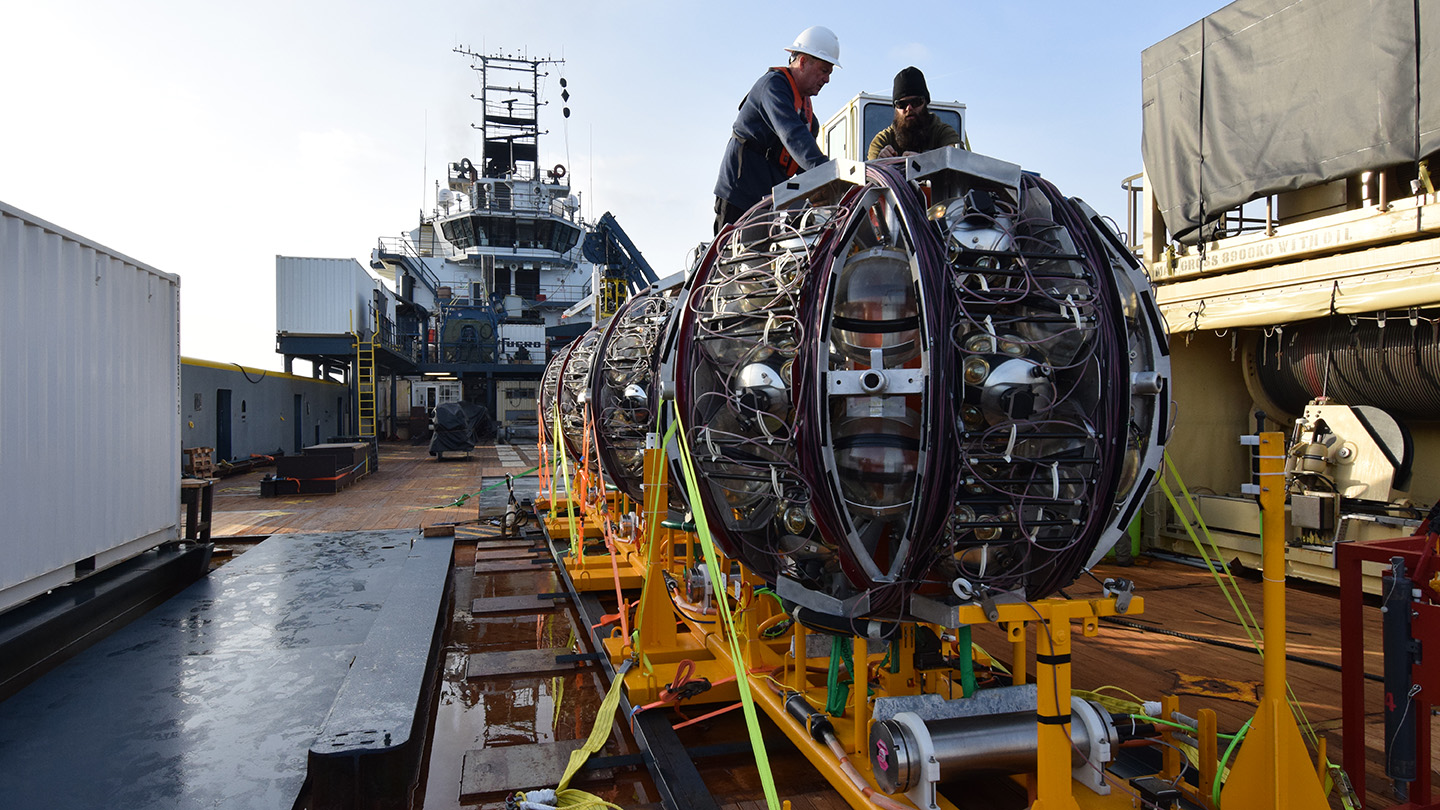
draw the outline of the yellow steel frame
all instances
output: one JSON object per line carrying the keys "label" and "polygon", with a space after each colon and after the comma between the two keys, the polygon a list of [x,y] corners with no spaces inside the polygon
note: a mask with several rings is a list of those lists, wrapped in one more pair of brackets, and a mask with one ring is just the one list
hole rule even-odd
{"label": "yellow steel frame", "polygon": [[[1285,537],[1285,458],[1284,435],[1276,431],[1258,435],[1259,492],[1262,520],[1264,666],[1261,702],[1220,796],[1222,805],[1233,799],[1236,806],[1259,809],[1322,808],[1329,806],[1316,765],[1311,763],[1301,733],[1286,698]],[[1324,752],[1320,751],[1320,762],[1324,764]]]}
{"label": "yellow steel frame", "polygon": [[[644,503],[640,505],[640,531],[634,539],[618,537],[609,517],[634,507],[623,494],[601,491],[597,472],[590,470],[588,442],[574,488],[561,499],[552,473],[550,493],[540,493],[550,510],[544,525],[552,537],[569,537],[572,524],[564,511],[577,509],[574,525],[583,538],[605,538],[606,553],[591,553],[581,539],[563,561],[580,590],[609,590],[619,580],[618,590],[640,590],[639,600],[628,604],[618,595],[622,615],[637,607],[633,630],[603,639],[612,662],[633,658],[641,665],[626,678],[631,705],[644,706],[664,699],[665,690],[682,671],[715,684],[702,701],[723,702],[738,700],[735,668],[719,622],[673,601],[663,574],[680,575],[698,561],[694,534],[664,525],[668,496],[668,481],[663,449],[645,450]],[[813,706],[825,704],[826,679],[813,673],[806,652],[807,630],[797,622],[787,636],[763,639],[760,626],[782,614],[776,602],[755,595],[765,583],[747,571],[743,575],[735,625],[742,638],[742,654],[755,700],[838,791],[855,807],[875,804],[874,779],[868,754],[871,699],[864,688],[853,689],[845,715],[830,720],[853,765],[870,785],[857,787],[840,767],[834,753],[787,713],[781,693],[800,693]],[[1100,617],[1118,614],[1114,599],[1046,601],[994,605],[1012,647],[1015,683],[1025,683],[1029,630],[1033,625],[1038,663],[1035,674],[1041,718],[1069,718],[1071,686],[1069,657],[1075,624],[1085,637],[1098,634]],[[1025,778],[1035,808],[1080,808],[1073,790],[1070,732],[1067,724],[1039,723],[1037,771]],[[915,630],[908,627],[897,640],[898,671],[881,668],[878,677],[883,695],[960,692],[948,672],[918,672],[913,665]],[[852,639],[857,671],[868,673],[884,656],[870,653],[864,637]],[[1129,797],[1117,793],[1105,798],[1082,790],[1087,807],[1129,807]],[[990,621],[979,604],[960,607],[960,624],[982,624]],[[1127,614],[1142,612],[1143,598],[1132,597]],[[954,804],[939,796],[942,810],[954,810]],[[729,560],[721,557],[720,570],[730,570]],[[903,795],[890,800],[908,805]]]}
{"label": "yellow steel frame", "polygon": [[[572,490],[561,496],[552,472],[538,502],[550,510],[544,525],[552,537],[571,537],[571,550],[563,562],[579,590],[616,590],[621,630],[603,641],[607,653],[615,663],[632,658],[641,665],[625,680],[632,706],[665,701],[665,690],[682,672],[714,683],[703,702],[737,701],[736,669],[719,621],[671,596],[664,575],[681,576],[698,561],[694,534],[664,525],[668,499],[667,467],[663,449],[646,449],[639,532],[624,538],[617,532],[611,516],[630,512],[635,506],[625,495],[606,488],[587,441]],[[1265,696],[1222,794],[1234,807],[1255,808],[1321,807],[1325,794],[1285,702],[1283,578],[1270,575],[1283,570],[1283,524],[1272,516],[1283,515],[1283,436],[1261,435],[1261,494],[1267,550]],[[1026,683],[1029,639],[1033,634],[1037,664],[1033,673],[1038,695],[1038,767],[1025,778],[1033,810],[1128,807],[1131,798],[1120,790],[1108,796],[1073,790],[1070,729],[1071,651],[1076,627],[1084,638],[1099,634],[1099,619],[1119,613],[1114,598],[1086,600],[1049,599],[991,606],[1011,645],[1014,683]],[[865,688],[854,688],[845,714],[830,721],[852,764],[870,785],[859,787],[844,773],[834,753],[785,711],[784,695],[799,693],[813,706],[824,706],[827,684],[811,672],[805,627],[796,622],[788,635],[766,640],[760,630],[783,614],[776,602],[756,595],[764,582],[746,570],[740,583],[735,624],[754,699],[828,780],[854,806],[870,806],[877,800],[869,757],[870,699]],[[1161,779],[1177,784],[1191,802],[1215,810],[1212,790],[1219,775],[1216,718],[1213,710],[1198,711],[1199,786],[1194,789],[1178,778],[1183,768],[1176,731],[1166,727]],[[897,671],[881,668],[877,677],[882,695],[952,694],[959,686],[947,671],[921,672],[914,669],[915,628],[909,627],[896,640]],[[862,684],[883,656],[870,653],[865,638],[855,638],[853,657]],[[959,607],[959,626],[991,622],[980,605]],[[1167,695],[1161,703],[1163,720],[1179,716],[1179,699]],[[1126,614],[1143,612],[1144,599],[1132,596]],[[586,539],[604,538],[605,552],[595,551]],[[623,590],[640,592],[638,601],[626,603]],[[563,465],[564,447],[557,442],[554,455]],[[954,810],[954,804],[939,796],[942,810]],[[730,570],[730,561],[721,556],[720,571]],[[636,607],[633,633],[627,618]],[[903,795],[888,799],[907,805]]]}

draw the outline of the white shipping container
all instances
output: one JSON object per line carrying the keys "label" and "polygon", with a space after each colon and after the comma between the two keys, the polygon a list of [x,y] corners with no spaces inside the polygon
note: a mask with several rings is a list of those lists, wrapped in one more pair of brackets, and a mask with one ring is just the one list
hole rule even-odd
{"label": "white shipping container", "polygon": [[0,202],[0,280],[7,294],[0,297],[0,516],[0,612],[77,577],[77,566],[99,570],[179,536],[180,425],[178,276],[164,273]]}
{"label": "white shipping container", "polygon": [[374,297],[373,292],[380,284],[355,259],[311,258],[276,256],[276,332],[301,335],[348,335],[354,330],[367,337],[374,329],[371,313]]}
{"label": "white shipping container", "polygon": [[499,340],[498,353],[502,363],[522,363],[545,364],[545,326],[541,324],[524,324],[502,323],[499,327]]}

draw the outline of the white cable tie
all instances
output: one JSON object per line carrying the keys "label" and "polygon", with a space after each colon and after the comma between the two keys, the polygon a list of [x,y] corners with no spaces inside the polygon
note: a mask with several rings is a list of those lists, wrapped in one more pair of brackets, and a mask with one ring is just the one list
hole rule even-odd
{"label": "white cable tie", "polygon": [[1071,309],[1077,329],[1083,329],[1083,325],[1081,315],[1081,309],[1073,300],[1073,294],[1067,294],[1067,303],[1071,304]]}
{"label": "white cable tie", "polygon": [[1051,471],[1053,498],[1058,500],[1060,496],[1060,481],[1058,469],[1058,461],[1052,461],[1051,466]]}
{"label": "white cable tie", "polygon": [[778,468],[773,465],[770,468],[772,483],[775,494],[777,498],[783,498],[783,492],[778,477]]}
{"label": "white cable tie", "polygon": [[771,445],[776,441],[776,437],[769,431],[766,423],[765,414],[757,409],[760,414],[757,419],[757,423],[762,433],[764,434],[767,445]]}
{"label": "white cable tie", "polygon": [[1012,454],[1018,433],[1016,424],[1012,422],[1010,426],[1010,434],[1006,449],[1003,458],[1006,463],[1010,463],[1012,459]]}
{"label": "white cable tie", "polygon": [[713,443],[711,435],[711,429],[707,426],[701,428],[703,438],[712,455],[712,458],[718,459],[721,456]]}

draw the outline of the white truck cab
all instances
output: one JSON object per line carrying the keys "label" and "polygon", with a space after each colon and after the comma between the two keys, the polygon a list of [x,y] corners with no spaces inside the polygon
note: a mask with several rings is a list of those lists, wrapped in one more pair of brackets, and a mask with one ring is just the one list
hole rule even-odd
{"label": "white truck cab", "polygon": [[[882,130],[893,123],[894,110],[893,101],[889,96],[861,93],[852,98],[834,115],[823,124],[818,141],[821,149],[829,157],[864,161],[871,140]],[[965,105],[958,102],[943,102],[932,100],[929,105],[931,111],[960,134],[962,145],[969,146]]]}

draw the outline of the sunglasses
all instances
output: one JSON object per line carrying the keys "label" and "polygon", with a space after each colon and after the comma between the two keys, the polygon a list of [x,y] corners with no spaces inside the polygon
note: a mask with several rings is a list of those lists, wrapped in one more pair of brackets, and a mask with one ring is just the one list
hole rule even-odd
{"label": "sunglasses", "polygon": [[923,106],[927,103],[922,97],[909,97],[902,99],[896,100],[893,106],[897,109],[903,110],[912,107],[918,107]]}

